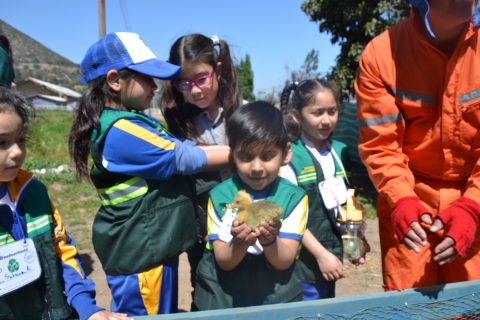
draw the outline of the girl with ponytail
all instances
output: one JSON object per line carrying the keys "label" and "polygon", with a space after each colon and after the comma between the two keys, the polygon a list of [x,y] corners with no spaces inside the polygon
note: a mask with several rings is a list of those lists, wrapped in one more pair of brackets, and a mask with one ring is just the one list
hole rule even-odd
{"label": "girl with ponytail", "polygon": [[[348,179],[351,175],[351,166],[349,154],[346,145],[331,138],[339,116],[343,111],[343,107],[338,90],[330,81],[313,79],[287,85],[284,89],[281,96],[281,110],[287,118],[286,125],[292,142],[291,149],[293,153],[291,163],[281,168],[281,176],[306,190],[309,200],[309,214],[306,231],[302,240],[302,247],[295,271],[302,281],[304,300],[311,300],[335,297],[335,281],[344,277],[343,254],[343,246],[341,237],[335,226],[336,212],[336,207],[328,207],[320,186],[327,185],[336,188],[342,184],[351,187]],[[365,256],[350,261],[356,265],[365,263]],[[332,194],[342,194],[334,189]],[[289,98],[293,90],[292,99],[289,105]],[[321,183],[328,179],[328,183]]]}
{"label": "girl with ponytail", "polygon": [[[182,70],[176,79],[168,81],[163,81],[163,97],[161,104],[161,108],[169,129],[174,134],[180,137],[192,140],[200,144],[228,145],[227,133],[227,126],[230,118],[235,110],[243,104],[242,95],[238,84],[236,70],[227,42],[219,40],[217,36],[210,38],[200,34],[189,34],[176,40],[170,50],[169,63],[180,66]],[[226,169],[218,172],[201,173],[197,175],[197,190],[199,209],[199,244],[187,252],[191,268],[191,278],[192,286],[195,287],[196,268],[202,257],[206,238],[206,217],[208,197],[208,191],[218,184],[234,175],[233,169]]]}

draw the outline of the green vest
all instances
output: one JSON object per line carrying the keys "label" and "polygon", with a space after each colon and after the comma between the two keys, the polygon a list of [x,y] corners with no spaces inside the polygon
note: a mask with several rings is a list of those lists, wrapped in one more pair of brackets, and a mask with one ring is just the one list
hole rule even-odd
{"label": "green vest", "polygon": [[[303,300],[301,281],[294,274],[295,263],[289,268],[283,271],[275,270],[269,263],[264,254],[256,255],[248,253],[236,268],[230,271],[225,271],[218,266],[211,246],[207,246],[197,270],[197,283],[195,288],[194,303],[199,310],[208,310],[271,304],[298,301]],[[277,178],[274,182],[267,199],[278,204],[285,210],[280,220],[283,221],[297,205],[305,195],[305,191],[292,184],[285,179]],[[231,203],[239,190],[244,189],[238,176],[225,181],[213,189],[210,193],[213,205],[217,214],[223,219],[226,206]]]}
{"label": "green vest", "polygon": [[120,119],[132,119],[141,120],[160,131],[166,133],[163,129],[143,115],[124,111],[105,109],[100,118],[101,131],[94,130],[92,135],[91,148],[91,153],[94,163],[90,175],[102,201],[102,205],[97,214],[94,221],[92,235],[94,248],[107,275],[130,274],[149,270],[182,253],[194,245],[197,241],[196,222],[196,207],[192,200],[196,194],[192,179],[182,175],[174,175],[168,180],[145,179],[108,171],[102,164],[102,156],[100,147],[111,127]]}
{"label": "green vest", "polygon": [[[341,238],[335,226],[334,210],[327,210],[323,202],[318,186],[318,182],[323,181],[324,177],[322,169],[311,153],[306,148],[300,139],[291,143],[291,149],[294,155],[290,163],[296,173],[298,185],[306,191],[309,198],[309,214],[307,227],[316,238],[327,250],[335,255],[341,261],[343,261],[343,246]],[[312,283],[327,282],[320,271],[317,261],[314,257],[306,248],[302,247],[299,260],[296,265],[296,272],[303,282]],[[332,139],[330,143],[335,152],[341,160],[347,174],[351,175],[351,163],[346,145]],[[336,176],[344,178],[343,171],[334,156]]]}
{"label": "green vest", "polygon": [[[53,319],[72,319],[74,312],[67,303],[61,282],[62,278],[58,268],[56,255],[54,250],[53,225],[52,211],[47,192],[44,185],[37,180],[32,180],[22,189],[25,193],[23,202],[17,205],[21,210],[26,226],[26,236],[32,239],[38,254],[42,272],[41,276],[38,280],[4,296],[0,297],[0,319],[13,319],[36,320],[45,319],[46,307]],[[1,223],[0,226],[0,246],[15,241]]]}

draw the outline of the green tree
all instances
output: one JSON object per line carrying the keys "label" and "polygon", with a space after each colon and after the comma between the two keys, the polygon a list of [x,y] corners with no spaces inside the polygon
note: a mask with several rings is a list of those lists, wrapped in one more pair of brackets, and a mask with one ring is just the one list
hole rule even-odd
{"label": "green tree", "polygon": [[342,90],[342,97],[347,100],[349,95],[354,95],[354,83],[360,57],[365,47],[373,38],[410,15],[411,7],[407,0],[308,0],[302,3],[301,8],[310,18],[311,21],[319,22],[319,32],[326,32],[331,34],[331,42],[334,44],[338,43],[342,49],[336,60],[336,65],[333,70],[333,76],[336,82]]}
{"label": "green tree", "polygon": [[253,85],[254,75],[251,64],[249,54],[247,53],[244,60],[243,57],[240,62],[236,67],[239,85],[243,95],[243,99],[250,101],[254,101],[255,97],[253,93],[254,86]]}
{"label": "green tree", "polygon": [[287,79],[285,81],[285,86],[292,82],[300,82],[306,79],[315,79],[321,76],[321,72],[316,72],[318,68],[318,61],[319,51],[312,48],[312,51],[308,53],[305,60],[303,65],[301,66],[299,70],[292,70],[287,66],[285,66],[286,71],[287,75]]}

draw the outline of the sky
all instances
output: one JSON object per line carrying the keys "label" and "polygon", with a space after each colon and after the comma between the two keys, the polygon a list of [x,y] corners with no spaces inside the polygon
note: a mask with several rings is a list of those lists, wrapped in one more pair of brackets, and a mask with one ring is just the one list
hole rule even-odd
{"label": "sky", "polygon": [[[251,58],[252,68],[254,72],[254,92],[281,91],[287,77],[286,68],[299,69],[302,65],[306,56],[312,49],[319,50],[319,64],[318,71],[329,71],[335,64],[335,58],[340,52],[339,46],[330,44],[330,35],[318,32],[318,23],[310,21],[307,15],[300,8],[302,0],[153,0],[106,0],[106,32],[136,32],[159,59],[166,60],[171,46],[177,38],[190,33],[200,33],[209,37],[216,35],[230,44],[231,50],[238,61],[248,53]],[[89,46],[98,40],[98,0],[0,0],[0,19],[36,40],[57,53],[76,63],[80,63]],[[122,5],[125,9],[126,19],[122,11]]]}

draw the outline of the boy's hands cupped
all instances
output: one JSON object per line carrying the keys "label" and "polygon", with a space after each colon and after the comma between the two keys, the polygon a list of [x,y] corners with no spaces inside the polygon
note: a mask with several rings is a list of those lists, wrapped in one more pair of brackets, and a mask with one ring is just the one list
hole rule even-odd
{"label": "boy's hands cupped", "polygon": [[270,243],[275,240],[275,239],[279,234],[280,229],[282,225],[282,222],[278,220],[270,220],[269,222],[263,221],[261,222],[261,226],[257,232],[259,232],[259,236],[258,237],[260,244],[263,244]]}
{"label": "boy's hands cupped", "polygon": [[237,221],[239,220],[234,220],[232,224],[231,233],[233,237],[233,241],[240,245],[246,245],[250,246],[254,245],[257,239],[258,235],[259,232],[253,232],[252,228],[246,224],[241,224]]}

